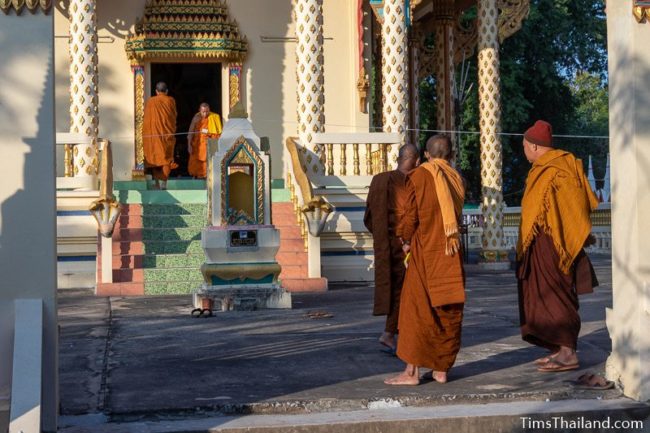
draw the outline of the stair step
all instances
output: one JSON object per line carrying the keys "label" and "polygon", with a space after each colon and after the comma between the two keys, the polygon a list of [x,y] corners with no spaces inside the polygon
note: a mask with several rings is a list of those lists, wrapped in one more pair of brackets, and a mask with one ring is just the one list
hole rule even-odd
{"label": "stair step", "polygon": [[301,237],[297,239],[281,239],[280,246],[281,251],[294,251],[298,252],[300,251],[304,251],[305,242]]}
{"label": "stair step", "polygon": [[[205,180],[191,179],[169,179],[167,183],[167,190],[206,190],[206,184]],[[134,190],[140,191],[153,190],[155,182],[153,181],[114,181],[113,187],[115,191]]]}
{"label": "stair step", "polygon": [[161,282],[177,282],[198,281],[202,281],[202,275],[198,267],[187,267],[185,268],[144,269],[144,280],[146,283]]}
{"label": "stair step", "polygon": [[113,243],[112,248],[113,255],[130,255],[153,254],[203,254],[200,240],[185,241],[135,241],[131,242],[127,241],[117,242]]}
{"label": "stair step", "polygon": [[120,203],[133,204],[175,204],[179,203],[186,204],[207,204],[207,194],[206,190],[168,190],[164,191],[152,190],[117,190],[115,195]]}
{"label": "stair step", "polygon": [[281,265],[282,269],[279,278],[282,279],[305,278],[308,276],[308,269],[307,265]]}
{"label": "stair step", "polygon": [[113,256],[112,261],[113,269],[144,269],[167,268],[177,268],[192,267],[198,269],[205,261],[205,257],[203,253],[200,254],[173,254],[135,255],[117,255]]}
{"label": "stair step", "polygon": [[189,215],[195,215],[207,217],[207,203],[200,204],[194,203],[159,204],[125,204],[121,204],[122,215],[127,215],[132,216],[136,215],[151,216],[157,216],[166,215],[170,216]]}
{"label": "stair step", "polygon": [[327,278],[282,278],[281,283],[282,287],[291,292],[313,292],[328,291],[328,282]]}
{"label": "stair step", "polygon": [[115,241],[184,241],[201,240],[201,230],[196,228],[135,228],[121,229],[113,233]]}
{"label": "stair step", "polygon": [[308,254],[303,251],[299,252],[291,251],[279,251],[276,256],[276,260],[282,265],[287,265],[291,266],[304,265],[306,266],[308,263]]}
{"label": "stair step", "polygon": [[144,283],[144,269],[115,269],[112,271],[113,281],[115,283],[132,283],[130,282]]}
{"label": "stair step", "polygon": [[[190,294],[202,285],[203,280],[196,280],[186,281],[166,282],[162,281],[158,282],[146,282],[144,285],[144,293],[148,295],[186,294]],[[191,309],[191,304],[188,299],[188,314]]]}
{"label": "stair step", "polygon": [[140,282],[141,283],[98,283],[96,289],[96,296],[140,296],[145,294],[144,284]]}

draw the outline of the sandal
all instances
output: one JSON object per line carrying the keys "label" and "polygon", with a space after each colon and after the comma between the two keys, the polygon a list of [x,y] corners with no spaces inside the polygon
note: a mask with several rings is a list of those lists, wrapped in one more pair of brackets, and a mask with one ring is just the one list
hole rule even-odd
{"label": "sandal", "polygon": [[545,364],[536,369],[541,372],[558,372],[569,371],[579,369],[579,363],[573,363],[569,364],[559,361],[555,359],[552,359]]}

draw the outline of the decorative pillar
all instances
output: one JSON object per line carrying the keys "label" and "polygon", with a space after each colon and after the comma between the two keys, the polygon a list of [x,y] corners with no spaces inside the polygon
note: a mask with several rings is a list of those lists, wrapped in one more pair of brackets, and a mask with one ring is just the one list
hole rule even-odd
{"label": "decorative pillar", "polygon": [[229,107],[232,111],[232,109],[241,99],[241,79],[242,65],[239,63],[234,63],[229,65]]}
{"label": "decorative pillar", "polygon": [[323,0],[296,0],[295,9],[297,45],[296,54],[297,69],[298,131],[301,146],[319,156],[316,159],[307,155],[308,170],[316,174],[324,174],[325,148],[321,145],[312,145],[314,134],[324,132],[324,100],[323,13]]}
{"label": "decorative pillar", "polygon": [[96,0],[71,0],[69,6],[70,34],[69,42],[70,64],[70,132],[86,135],[92,139],[91,144],[76,145],[73,150],[74,177],[96,177],[98,164],[96,139],[98,134],[98,76],[96,6]]}
{"label": "decorative pillar", "polygon": [[500,139],[500,118],[501,114],[500,99],[498,20],[497,0],[483,0],[478,3],[478,55],[480,138],[481,160],[482,208],[483,222],[482,249],[481,255],[484,266],[494,268],[507,269],[509,264],[504,241],[502,220],[503,216],[502,167],[502,147]]}
{"label": "decorative pillar", "polygon": [[[324,132],[324,105],[323,6],[323,0],[296,0],[295,9],[297,45],[296,52],[297,70],[297,98],[298,106],[297,110],[299,139],[304,151],[308,153],[305,158],[308,172],[324,176],[325,145],[313,144],[314,134]],[[308,233],[306,243],[308,255],[308,277],[313,278],[321,278],[321,260],[320,237]],[[308,203],[301,203],[302,207]]]}
{"label": "decorative pillar", "polygon": [[424,43],[424,34],[421,30],[419,24],[413,24],[409,38],[409,106],[410,110],[409,123],[410,130],[409,137],[410,142],[418,147],[419,144],[419,88],[420,80],[419,76],[420,64],[421,48]]}
{"label": "decorative pillar", "polygon": [[135,143],[135,166],[132,173],[132,179],[144,179],[144,161],[143,138],[144,107],[145,105],[145,89],[144,66],[139,63],[135,62],[131,64],[134,81],[134,121]]}
{"label": "decorative pillar", "polygon": [[455,98],[456,90],[454,64],[454,53],[455,14],[453,1],[441,1],[434,4],[435,25],[434,29],[435,51],[434,74],[436,78],[437,122],[437,128],[451,137],[455,156],[457,154],[457,141],[454,133],[455,129]]}
{"label": "decorative pillar", "polygon": [[[408,120],[408,63],[406,13],[404,0],[385,0],[383,10],[382,41],[382,70],[383,128],[384,132],[399,133],[401,143],[405,143]],[[388,151],[388,169],[394,169],[397,164],[398,146],[392,145]]]}

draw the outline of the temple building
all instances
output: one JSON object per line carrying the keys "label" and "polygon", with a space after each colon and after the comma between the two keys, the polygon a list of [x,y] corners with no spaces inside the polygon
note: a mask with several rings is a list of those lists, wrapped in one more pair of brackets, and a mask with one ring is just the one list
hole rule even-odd
{"label": "temple building", "polygon": [[[203,101],[226,122],[237,103],[242,106],[260,139],[260,150],[269,156],[270,183],[254,183],[258,195],[271,193],[271,221],[280,232],[279,279],[285,290],[325,290],[330,282],[371,280],[373,263],[372,242],[362,223],[367,188],[373,175],[395,167],[398,146],[418,139],[418,83],[425,77],[435,76],[438,131],[455,131],[455,67],[466,58],[476,57],[479,81],[482,204],[475,216],[481,223],[468,238],[480,252],[483,267],[497,269],[509,266],[507,252],[516,240],[517,209],[504,209],[500,125],[499,44],[519,29],[528,14],[529,0],[63,0],[0,0],[0,126],[3,161],[1,240],[3,285],[0,308],[0,405],[12,386],[12,353],[33,352],[29,345],[13,346],[13,330],[31,341],[33,329],[43,329],[41,352],[43,384],[24,383],[37,389],[44,403],[35,416],[42,417],[44,431],[56,426],[56,287],[94,287],[98,295],[144,295],[189,293],[201,284],[204,256],[199,235],[209,220],[207,181],[187,178],[187,132]],[[613,228],[609,230],[609,203],[594,220],[599,246],[609,250],[612,237],[615,308],[607,313],[614,346],[608,373],[626,383],[626,395],[648,400],[647,332],[649,293],[643,225],[649,215],[642,157],[648,153],[647,112],[649,51],[641,49],[650,34],[648,2],[634,1],[634,11],[626,2],[608,1],[612,202],[624,204],[613,213]],[[179,164],[166,191],[153,190],[144,166],[143,133],[144,108],[158,81],[166,82],[178,108],[175,158]],[[21,317],[42,318],[41,323],[22,323]],[[633,372],[622,371],[627,362],[639,367]]]}
{"label": "temple building", "polygon": [[[436,79],[438,130],[455,131],[455,66],[476,55],[480,82],[483,203],[480,232],[472,233],[487,267],[506,267],[509,240],[503,233],[500,127],[499,43],[519,29],[528,12],[528,1],[408,0],[303,0],[289,1],[155,0],[100,2],[96,0],[72,0],[53,4],[54,30],[55,117],[57,136],[57,186],[59,282],[61,286],[96,286],[98,295],[189,293],[200,279],[201,252],[197,235],[206,218],[206,183],[187,179],[187,133],[193,116],[204,101],[226,121],[234,104],[241,102],[270,156],[274,221],[283,234],[278,260],[283,269],[280,279],[288,290],[323,290],[330,281],[360,281],[372,279],[373,254],[370,237],[362,223],[366,192],[373,174],[395,167],[398,147],[406,141],[418,142],[418,83],[431,75]],[[168,191],[153,191],[146,181],[143,147],[144,106],[158,81],[166,82],[177,106],[176,163]],[[87,204],[98,198],[99,156],[97,137],[111,142],[115,201],[121,209],[111,241],[96,237],[96,223],[86,212]]]}

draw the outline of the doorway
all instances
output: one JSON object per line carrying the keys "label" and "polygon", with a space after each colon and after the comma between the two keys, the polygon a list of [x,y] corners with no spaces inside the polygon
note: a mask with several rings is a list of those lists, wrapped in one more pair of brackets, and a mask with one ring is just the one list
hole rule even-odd
{"label": "doorway", "polygon": [[187,134],[193,116],[198,112],[200,104],[204,102],[208,103],[212,112],[222,115],[221,63],[152,63],[150,71],[151,77],[151,95],[155,95],[155,86],[157,82],[164,81],[169,89],[169,95],[175,98],[177,109],[177,133],[174,157],[179,167],[171,172],[170,177],[184,177],[189,176],[187,169],[188,162],[187,141]]}

